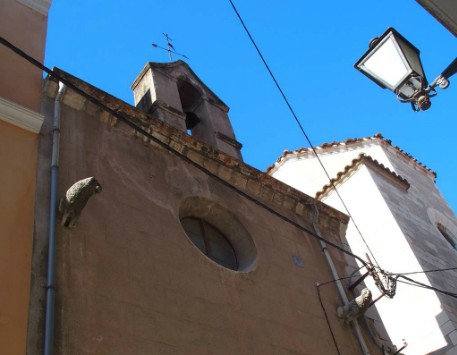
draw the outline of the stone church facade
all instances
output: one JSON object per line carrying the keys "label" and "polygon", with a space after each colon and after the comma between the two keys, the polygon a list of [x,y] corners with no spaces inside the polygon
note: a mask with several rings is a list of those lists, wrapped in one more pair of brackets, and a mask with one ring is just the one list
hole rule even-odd
{"label": "stone church facade", "polygon": [[48,267],[48,220],[52,147],[51,136],[56,118],[60,119],[60,150],[57,196],[63,199],[56,224],[56,283],[46,287],[55,290],[53,347],[56,354],[330,354],[381,353],[363,324],[356,320],[345,322],[337,316],[337,308],[354,298],[339,282],[316,287],[335,278],[346,276],[345,271],[355,266],[344,237],[348,219],[346,215],[244,163],[228,115],[228,108],[183,61],[165,64],[148,63],[133,84],[136,108],[58,69],[53,71],[67,86],[61,86],[53,76],[45,80],[43,106],[45,116],[39,149],[36,207],[31,299],[27,348],[29,354],[41,353],[44,335],[43,324],[49,290],[44,289]]}
{"label": "stone church facade", "polygon": [[[183,63],[148,63],[133,84],[136,108],[56,68],[53,72],[68,84],[65,89],[54,76],[46,79],[40,110],[42,72],[1,47],[0,124],[2,170],[1,275],[0,354],[43,354],[48,295],[53,293],[53,354],[369,354],[394,353],[388,339],[401,346],[400,337],[406,337],[409,346],[402,353],[457,354],[456,302],[443,295],[399,284],[394,300],[380,299],[363,317],[347,322],[337,317],[337,309],[358,295],[346,289],[358,275],[356,261],[333,245],[361,256],[367,252],[331,188],[316,169],[311,155],[303,150],[286,153],[266,175],[242,162],[241,147],[230,124],[227,106]],[[435,174],[380,136],[323,145],[318,154],[330,164],[332,174],[379,263],[388,270],[406,272],[455,266],[456,218],[434,184]],[[39,60],[43,60],[47,17],[51,0],[11,0],[3,3],[2,34]],[[55,228],[55,284],[47,283],[49,247],[49,210],[58,212]],[[455,291],[455,272],[413,276],[427,285]],[[52,161],[53,151],[60,151],[56,190],[60,202],[50,206]],[[306,164],[294,171],[292,160],[306,160]],[[60,150],[51,140],[57,131],[60,136]],[[349,274],[350,279],[326,283]],[[366,284],[378,296],[368,278]],[[59,116],[60,128],[53,123]],[[304,187],[294,178],[307,182]],[[383,322],[389,334],[383,334]]]}

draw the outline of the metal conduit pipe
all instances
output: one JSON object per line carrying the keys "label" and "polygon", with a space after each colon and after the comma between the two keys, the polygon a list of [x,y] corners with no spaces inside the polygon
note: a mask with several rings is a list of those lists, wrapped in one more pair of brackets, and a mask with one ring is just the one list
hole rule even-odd
{"label": "metal conduit pipe", "polygon": [[52,149],[51,172],[50,194],[49,217],[48,252],[48,264],[46,288],[46,301],[44,333],[44,355],[53,355],[54,331],[54,321],[56,265],[56,225],[57,221],[58,193],[59,150],[60,142],[60,121],[61,101],[66,87],[63,83],[59,82],[59,89],[54,104],[54,113],[52,131]]}
{"label": "metal conduit pipe", "polygon": [[[341,299],[345,305],[349,303],[349,301],[345,292],[344,287],[341,281],[332,258],[329,252],[328,252],[326,243],[322,240],[319,240],[320,245],[330,269],[332,274],[333,279],[339,281],[336,281],[337,288]],[[361,329],[356,319],[352,321],[354,326],[355,334],[361,348],[363,355],[370,355],[370,354],[362,334]],[[322,238],[317,222],[318,217],[319,213],[317,206],[313,204],[314,215],[312,224],[316,234]]]}

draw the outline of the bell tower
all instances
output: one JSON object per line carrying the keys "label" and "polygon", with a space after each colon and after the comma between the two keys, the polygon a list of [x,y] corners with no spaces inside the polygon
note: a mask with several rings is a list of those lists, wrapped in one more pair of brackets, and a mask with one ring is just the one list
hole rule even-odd
{"label": "bell tower", "polygon": [[185,62],[179,60],[171,63],[147,63],[130,88],[134,91],[134,99],[136,107],[154,115],[164,122],[178,129],[183,131],[221,151],[241,160],[241,145],[236,139],[228,115],[229,107],[222,102],[196,75]]}

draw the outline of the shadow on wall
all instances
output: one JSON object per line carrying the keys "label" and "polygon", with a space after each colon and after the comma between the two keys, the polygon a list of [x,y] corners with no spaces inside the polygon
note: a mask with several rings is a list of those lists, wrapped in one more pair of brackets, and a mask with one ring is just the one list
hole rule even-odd
{"label": "shadow on wall", "polygon": [[[452,322],[444,312],[440,312],[436,317],[437,322],[440,326],[441,330],[443,331],[443,335],[447,343],[447,345],[435,351],[429,353],[429,355],[443,355],[449,350],[453,348],[453,343],[451,338],[450,337],[450,333],[452,333],[452,330],[451,329],[453,324]],[[451,332],[447,334],[444,333],[446,333],[445,329],[449,329],[448,328],[448,325]],[[457,332],[455,329],[453,332],[455,337],[457,338]]]}
{"label": "shadow on wall", "polygon": [[147,91],[141,99],[136,106],[137,106],[137,108],[143,111],[148,112],[152,105],[150,90],[148,89]]}

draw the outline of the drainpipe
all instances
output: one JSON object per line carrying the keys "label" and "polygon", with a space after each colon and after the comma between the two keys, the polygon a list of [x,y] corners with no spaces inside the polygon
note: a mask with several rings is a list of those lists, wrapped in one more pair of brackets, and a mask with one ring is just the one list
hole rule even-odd
{"label": "drainpipe", "polygon": [[[332,274],[333,279],[339,281],[336,281],[337,288],[341,299],[345,305],[349,303],[349,301],[345,292],[344,287],[337,272],[335,265],[331,256],[327,249],[327,244],[323,240],[319,240],[320,245]],[[363,355],[370,355],[369,351],[365,342],[362,334],[361,329],[356,319],[355,318],[352,322],[354,326],[355,334],[361,348]],[[313,203],[314,216],[312,224],[316,234],[320,237],[322,237],[318,226],[317,221],[319,214],[317,206]]]}
{"label": "drainpipe", "polygon": [[66,87],[63,83],[59,82],[59,89],[54,104],[54,113],[52,131],[52,150],[51,173],[49,221],[48,250],[48,265],[46,289],[46,303],[44,337],[44,355],[53,355],[54,331],[54,312],[55,304],[56,246],[56,229],[58,201],[58,181],[59,159],[60,129],[60,121],[61,101]]}

